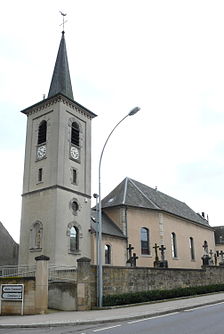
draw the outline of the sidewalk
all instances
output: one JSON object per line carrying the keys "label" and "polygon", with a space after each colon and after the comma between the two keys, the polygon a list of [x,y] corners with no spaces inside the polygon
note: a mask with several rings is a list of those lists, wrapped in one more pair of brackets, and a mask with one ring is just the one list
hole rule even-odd
{"label": "sidewalk", "polygon": [[142,305],[138,305],[123,307],[99,310],[83,311],[76,312],[74,311],[67,312],[63,311],[56,311],[53,313],[42,315],[12,316],[0,316],[0,328],[15,328],[22,327],[26,328],[31,327],[45,327],[88,324],[129,320],[155,316],[173,312],[182,311],[188,309],[205,305],[214,304],[220,302],[224,302],[224,293],[217,293],[196,297],[165,301],[154,303],[150,303]]}

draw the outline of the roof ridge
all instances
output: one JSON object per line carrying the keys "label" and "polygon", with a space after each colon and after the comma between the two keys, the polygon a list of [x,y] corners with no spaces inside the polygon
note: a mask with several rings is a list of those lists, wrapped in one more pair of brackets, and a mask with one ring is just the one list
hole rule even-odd
{"label": "roof ridge", "polygon": [[129,180],[131,180],[127,177],[126,176],[125,181],[124,191],[122,204],[125,204],[127,192],[127,186]]}
{"label": "roof ridge", "polygon": [[150,199],[146,196],[142,190],[135,184],[134,180],[130,179],[129,180],[133,185],[142,195],[145,199],[146,199],[158,209],[162,210],[161,209],[158,205],[157,205]]}

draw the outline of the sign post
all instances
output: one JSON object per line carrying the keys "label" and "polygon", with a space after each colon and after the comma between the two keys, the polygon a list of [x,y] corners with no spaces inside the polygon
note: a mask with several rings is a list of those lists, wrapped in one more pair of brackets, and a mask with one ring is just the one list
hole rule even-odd
{"label": "sign post", "polygon": [[21,315],[23,315],[24,299],[24,284],[2,284],[1,287],[0,306],[0,313],[1,315],[2,303],[2,302],[6,301],[10,301],[21,302]]}

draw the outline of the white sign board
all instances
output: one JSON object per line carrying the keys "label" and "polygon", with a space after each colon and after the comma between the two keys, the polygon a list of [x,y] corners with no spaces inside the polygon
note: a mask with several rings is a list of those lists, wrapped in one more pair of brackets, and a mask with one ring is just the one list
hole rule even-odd
{"label": "white sign board", "polygon": [[21,314],[23,314],[23,301],[24,289],[24,285],[22,284],[3,284],[1,285],[0,306],[0,315],[1,313],[1,303],[5,301],[19,301],[22,303],[21,306]]}

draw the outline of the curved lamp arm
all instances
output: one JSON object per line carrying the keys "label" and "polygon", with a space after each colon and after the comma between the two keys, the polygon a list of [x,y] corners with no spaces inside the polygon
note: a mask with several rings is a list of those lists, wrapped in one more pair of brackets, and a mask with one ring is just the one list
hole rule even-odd
{"label": "curved lamp arm", "polygon": [[98,300],[98,305],[101,309],[102,305],[103,293],[103,285],[102,264],[102,214],[101,193],[101,164],[104,151],[108,141],[114,131],[119,125],[122,122],[129,116],[132,116],[136,114],[140,109],[139,107],[135,107],[124,117],[117,123],[109,134],[106,140],[102,149],[99,161],[99,171],[98,169],[99,175],[99,188],[98,197],[99,195],[98,204],[98,241],[97,250],[98,256],[97,261],[98,263],[97,281],[97,286],[98,292],[97,290]]}

